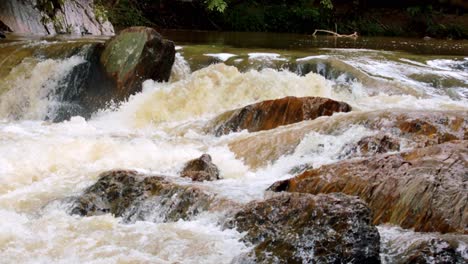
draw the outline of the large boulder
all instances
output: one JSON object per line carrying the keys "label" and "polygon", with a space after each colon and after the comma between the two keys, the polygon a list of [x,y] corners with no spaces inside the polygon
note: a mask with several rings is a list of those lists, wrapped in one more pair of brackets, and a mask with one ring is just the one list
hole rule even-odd
{"label": "large boulder", "polygon": [[340,194],[318,195],[283,193],[262,201],[254,201],[248,204],[233,216],[225,225],[230,228],[236,227],[240,232],[246,232],[244,240],[254,245],[252,251],[235,259],[234,263],[380,263],[379,250],[380,245],[378,230],[371,223],[370,211],[365,204],[356,198]]}
{"label": "large boulder", "polygon": [[135,93],[141,91],[143,80],[152,79],[156,81],[168,81],[175,58],[175,47],[173,42],[163,39],[161,35],[154,29],[146,27],[132,27],[124,30],[107,42],[104,50],[100,57],[100,61],[103,66],[106,73],[112,79],[115,84],[116,90],[116,97],[121,100],[125,99],[130,95]]}
{"label": "large boulder", "polygon": [[431,232],[429,231],[468,233],[467,225],[468,221],[468,192],[466,191],[468,179],[467,167],[468,169],[468,141],[456,141],[396,154],[385,154],[359,160],[343,161],[307,171],[291,179],[275,183],[269,189],[275,191],[282,191],[308,193],[314,194],[340,192],[350,195],[356,195],[367,202],[373,213],[373,224],[388,223],[396,224],[406,228],[413,228],[417,231]]}
{"label": "large boulder", "polygon": [[135,171],[121,170],[102,172],[97,182],[85,190],[83,194],[75,199],[71,208],[71,213],[83,216],[90,216],[110,213],[118,217],[122,217],[124,222],[134,222],[138,220],[161,222],[176,221],[180,219],[190,219],[195,216],[204,211],[211,210],[219,210],[231,207],[235,203],[225,200],[194,186],[177,184],[171,181],[166,177],[141,174]]}
{"label": "large boulder", "polygon": [[311,120],[321,116],[329,116],[336,112],[347,112],[351,111],[351,107],[347,104],[343,102],[338,102],[328,98],[312,97],[287,97],[274,100],[269,100],[250,105],[231,111],[229,111],[217,117],[212,124],[215,135],[219,136],[233,132],[237,132],[245,129],[252,132],[272,129],[281,126],[295,123],[307,120]]}
{"label": "large boulder", "polygon": [[212,162],[211,156],[207,154],[203,154],[203,155],[196,159],[194,159],[186,163],[181,173],[181,177],[185,177],[190,178],[194,181],[212,181],[220,179],[219,174],[219,170],[217,166]]}
{"label": "large boulder", "polygon": [[[258,168],[276,160],[280,157],[292,153],[306,135],[312,132],[328,135],[338,135],[353,126],[362,126],[368,129],[387,136],[382,143],[388,144],[388,151],[397,151],[397,140],[407,148],[415,148],[429,146],[454,140],[468,139],[468,111],[411,111],[394,109],[368,112],[356,111],[350,112],[344,115],[334,115],[325,119],[317,119],[250,135],[234,138],[228,143],[230,150],[234,152],[237,158],[244,160],[245,164],[253,168]],[[355,151],[346,157],[359,157],[360,152]],[[384,147],[379,149],[384,152]],[[349,150],[344,148],[344,152]]]}
{"label": "large boulder", "polygon": [[[104,44],[97,43],[83,55],[87,61],[75,67],[66,77],[66,90],[61,97],[63,102],[67,103],[57,111],[57,115],[54,121],[63,121],[74,115],[79,115],[89,118],[93,112],[106,107],[109,102],[119,102],[125,100],[131,95],[141,91],[143,80],[150,79],[166,82],[169,78],[171,69],[175,56],[175,50],[173,42],[162,39],[161,35],[151,28],[141,27],[135,27],[124,30]],[[74,106],[73,108],[67,106]]]}

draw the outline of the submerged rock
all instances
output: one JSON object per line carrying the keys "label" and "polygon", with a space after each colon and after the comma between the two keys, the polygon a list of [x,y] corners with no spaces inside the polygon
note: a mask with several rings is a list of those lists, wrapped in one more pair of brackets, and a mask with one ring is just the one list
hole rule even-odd
{"label": "submerged rock", "polygon": [[141,91],[143,80],[152,79],[156,81],[168,81],[170,76],[171,69],[175,59],[175,47],[173,42],[163,39],[161,35],[154,29],[146,27],[132,27],[124,30],[107,42],[104,50],[99,60],[103,66],[105,71],[112,79],[115,83],[118,99],[122,100],[135,93]]}
{"label": "submerged rock", "polygon": [[196,159],[189,161],[184,167],[181,173],[181,177],[185,177],[190,178],[194,181],[213,181],[219,179],[219,170],[217,166],[212,162],[211,156],[207,154],[203,154],[203,155]]}
{"label": "submerged rock", "polygon": [[356,195],[367,202],[373,213],[373,224],[386,223],[398,224],[404,228],[413,228],[417,231],[430,231],[468,233],[467,225],[468,221],[468,192],[466,191],[468,179],[467,167],[468,169],[468,141],[455,141],[430,147],[423,148],[397,154],[381,155],[360,160],[344,161],[309,170],[291,179],[275,183],[268,190],[308,193],[314,194],[340,192],[350,195]]}
{"label": "submerged rock", "polygon": [[468,248],[465,247],[468,245],[468,236],[459,234],[422,233],[414,232],[409,230],[405,230],[397,227],[385,226],[378,227],[381,237],[381,257],[383,262],[388,263],[402,264],[407,263],[419,263],[423,264],[436,263],[457,264],[468,263]]}
{"label": "submerged rock", "polygon": [[364,156],[371,156],[377,154],[387,153],[388,152],[399,151],[401,143],[398,139],[390,135],[379,133],[379,134],[371,136],[364,137],[355,144],[351,144],[344,147],[342,151],[342,156],[340,156],[340,159],[347,157]]}
{"label": "submerged rock", "polygon": [[236,259],[234,263],[380,263],[379,250],[379,234],[376,228],[371,223],[370,211],[365,204],[356,198],[340,194],[318,195],[291,193],[283,193],[263,201],[255,201],[248,204],[226,223],[226,227],[232,228],[236,227],[241,232],[246,232],[244,240],[255,245],[251,252]]}
{"label": "submerged rock", "polygon": [[239,109],[227,112],[217,117],[213,123],[214,131],[215,135],[219,136],[233,132],[237,132],[246,129],[250,132],[253,132],[272,129],[281,126],[295,123],[307,120],[311,120],[321,116],[329,116],[336,112],[347,112],[351,111],[351,107],[347,104],[343,102],[338,102],[328,98],[312,97],[286,97],[281,99],[269,100],[243,107]]}
{"label": "submerged rock", "polygon": [[208,193],[199,188],[192,186],[177,184],[170,181],[166,177],[146,175],[140,174],[135,171],[120,170],[103,172],[96,183],[84,191],[82,195],[76,199],[71,208],[71,213],[83,216],[90,216],[110,213],[118,217],[122,217],[124,222],[134,222],[138,220],[161,222],[176,221],[180,219],[190,219],[203,211],[219,209],[225,209],[226,204],[235,204],[231,202],[220,198],[213,194]]}
{"label": "submerged rock", "polygon": [[399,263],[419,263],[423,264],[428,263],[442,263],[452,264],[460,263],[458,264],[467,263],[468,259],[464,259],[462,255],[457,251],[457,247],[453,247],[448,241],[441,239],[434,238],[429,240],[423,241],[418,241],[414,243],[402,254],[402,258]]}

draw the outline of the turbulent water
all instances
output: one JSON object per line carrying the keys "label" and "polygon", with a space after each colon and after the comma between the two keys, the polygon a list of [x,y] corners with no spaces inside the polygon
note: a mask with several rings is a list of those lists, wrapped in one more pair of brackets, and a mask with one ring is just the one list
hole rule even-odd
{"label": "turbulent water", "polygon": [[[217,223],[220,215],[213,213],[200,214],[195,220],[166,223],[142,221],[127,225],[111,215],[80,217],[67,214],[64,198],[78,194],[95,182],[100,172],[118,168],[133,169],[176,177],[185,162],[208,152],[220,170],[223,180],[198,184],[208,190],[241,202],[262,198],[267,187],[278,180],[291,177],[290,170],[305,163],[317,166],[341,160],[343,147],[375,132],[357,124],[330,133],[309,132],[291,153],[255,168],[250,167],[230,149],[228,144],[249,135],[245,131],[217,138],[205,131],[210,119],[220,113],[259,101],[290,96],[320,96],[348,102],[356,113],[384,109],[423,110],[455,110],[468,111],[468,56],[452,56],[419,55],[398,51],[382,51],[366,49],[316,49],[305,51],[203,46],[186,44],[179,47],[170,83],[159,83],[149,80],[144,83],[142,92],[131,97],[127,102],[97,112],[88,120],[78,116],[57,124],[45,121],[54,111],[54,105],[61,102],[56,91],[71,69],[87,60],[79,54],[64,58],[26,57],[7,72],[2,72],[0,92],[0,263],[230,263],[234,257],[249,250],[250,246],[240,242],[241,234],[234,230],[223,230]],[[391,263],[400,246],[394,239],[409,241],[417,239],[422,235],[395,227],[379,226],[383,248],[393,248],[382,252],[383,261]],[[336,114],[320,120],[331,120],[346,114]],[[467,255],[466,245],[458,250]]]}

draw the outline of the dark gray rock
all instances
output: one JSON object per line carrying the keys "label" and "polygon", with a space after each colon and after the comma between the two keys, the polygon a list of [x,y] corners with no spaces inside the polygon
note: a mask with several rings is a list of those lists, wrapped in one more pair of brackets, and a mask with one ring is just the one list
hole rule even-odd
{"label": "dark gray rock", "polygon": [[376,227],[372,225],[370,211],[365,204],[356,198],[340,194],[318,195],[291,193],[282,193],[266,200],[251,202],[238,212],[224,225],[229,228],[236,228],[241,232],[246,232],[244,240],[253,244],[254,247],[252,251],[235,259],[235,263],[380,263],[379,248],[380,250],[379,235]]}
{"label": "dark gray rock", "polygon": [[110,213],[118,217],[122,217],[124,222],[128,223],[140,220],[159,222],[165,222],[176,221],[180,219],[190,219],[204,211],[227,208],[225,205],[232,202],[225,200],[194,186],[182,185],[174,183],[162,176],[146,175],[140,174],[134,171],[120,170],[103,172],[96,183],[85,190],[83,194],[74,201],[70,211],[73,214],[84,216],[90,216]]}
{"label": "dark gray rock", "polygon": [[219,175],[219,171],[218,167],[214,164],[212,162],[211,156],[207,154],[203,154],[203,155],[196,159],[189,161],[184,167],[181,173],[181,177],[185,177],[190,178],[194,181],[212,181],[220,179]]}

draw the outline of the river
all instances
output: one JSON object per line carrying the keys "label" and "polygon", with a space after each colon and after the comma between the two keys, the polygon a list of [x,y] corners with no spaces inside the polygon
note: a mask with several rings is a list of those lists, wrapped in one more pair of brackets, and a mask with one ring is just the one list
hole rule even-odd
{"label": "river", "polygon": [[[330,130],[320,130],[322,123],[353,115],[382,110],[399,111],[457,111],[468,114],[468,41],[454,41],[378,38],[341,39],[285,34],[222,33],[164,31],[164,36],[176,42],[178,52],[169,83],[159,83],[149,80],[144,83],[142,91],[121,104],[104,107],[88,119],[78,116],[59,123],[49,122],[62,102],[57,93],[71,69],[87,61],[80,51],[72,54],[62,51],[37,53],[50,47],[67,47],[75,45],[84,50],[87,43],[105,41],[100,38],[79,39],[67,37],[47,38],[9,35],[9,41],[0,43],[0,263],[229,263],[238,255],[249,250],[250,246],[239,241],[243,235],[235,230],[221,228],[217,221],[224,216],[210,211],[200,215],[194,220],[163,223],[154,218],[127,224],[109,214],[90,217],[78,217],[67,213],[68,204],[65,198],[78,195],[97,180],[99,173],[112,169],[121,168],[176,177],[186,161],[208,152],[219,169],[223,180],[196,184],[202,188],[242,203],[263,198],[267,187],[276,181],[292,177],[291,169],[306,163],[316,167],[343,159],[343,147],[377,132],[361,125],[344,125]],[[286,96],[321,96],[347,102],[354,111],[303,122],[274,130],[297,129],[306,125],[319,128],[306,135],[294,149],[280,156],[249,163],[237,155],[230,147],[252,135],[244,131],[216,138],[205,130],[212,118],[221,113],[256,102]],[[415,232],[388,225],[380,225],[382,262],[391,264],[408,242],[435,234]],[[468,259],[466,235],[458,249]],[[261,136],[270,132],[257,132]]]}

